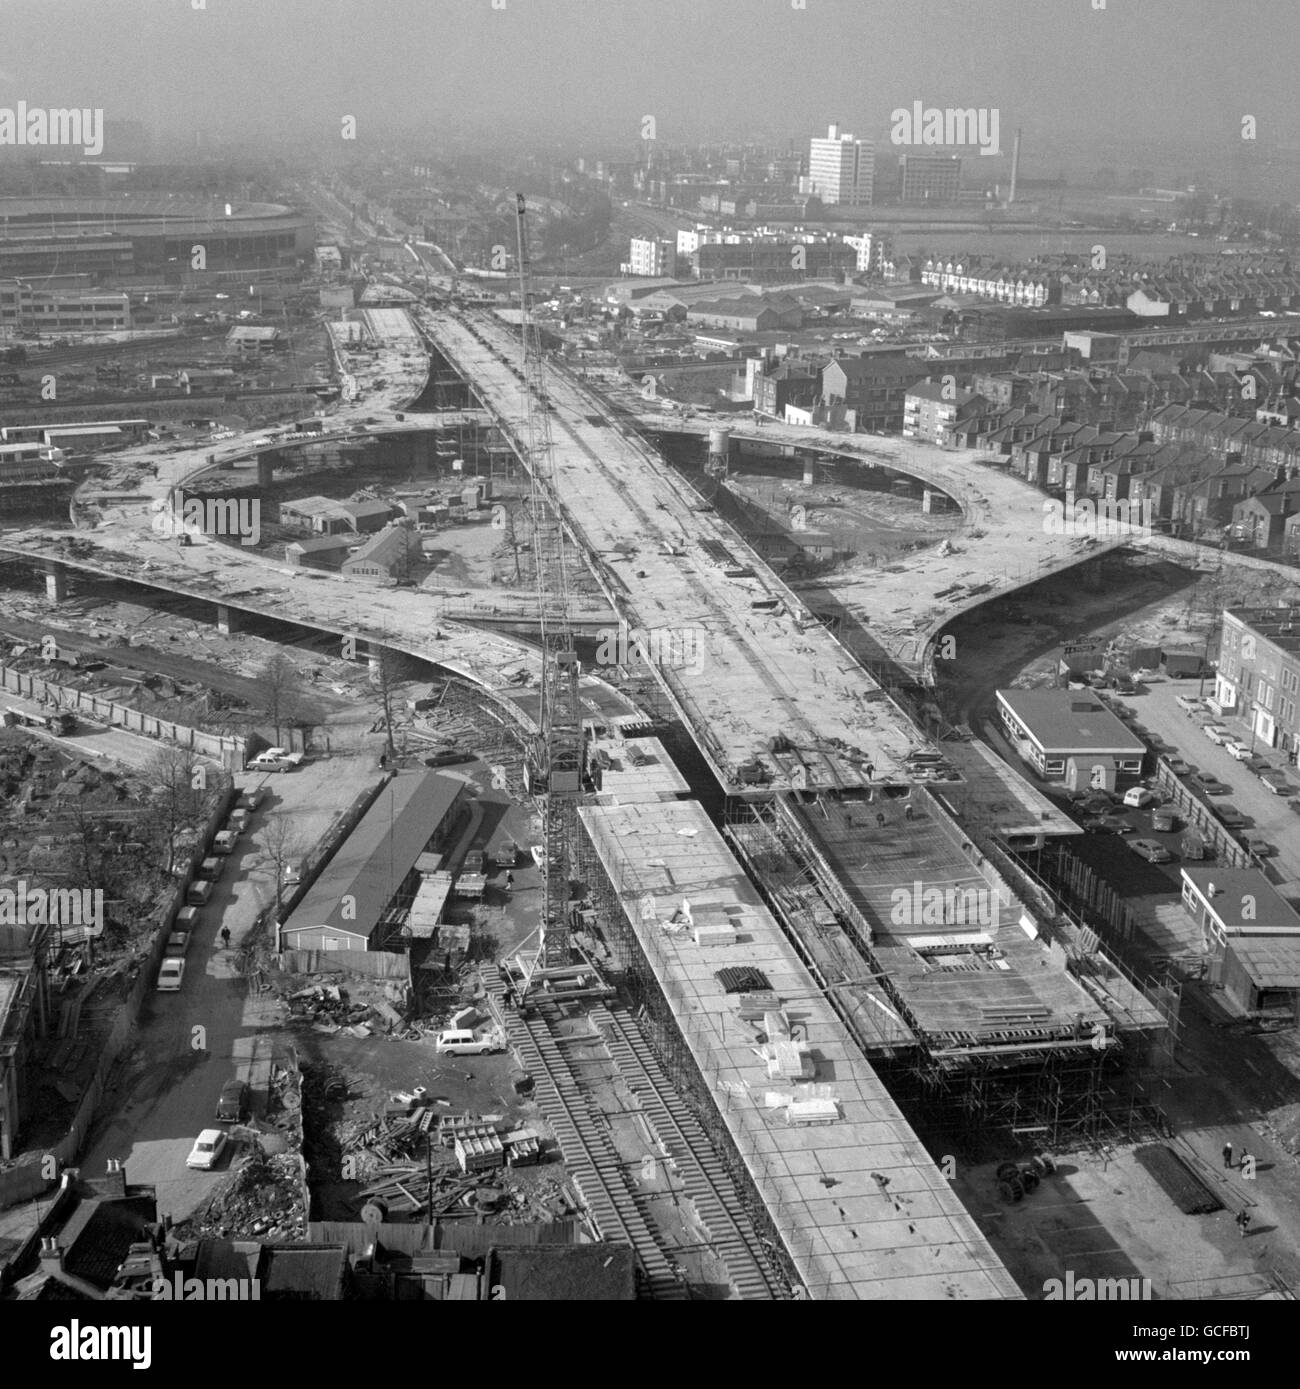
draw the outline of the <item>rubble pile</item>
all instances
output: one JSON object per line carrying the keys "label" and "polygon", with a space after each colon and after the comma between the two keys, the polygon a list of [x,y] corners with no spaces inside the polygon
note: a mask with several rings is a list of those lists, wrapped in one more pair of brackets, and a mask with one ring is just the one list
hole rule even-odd
{"label": "rubble pile", "polygon": [[401,1027],[401,1017],[390,1004],[381,999],[364,1002],[353,1002],[347,990],[335,985],[318,985],[305,988],[289,995],[290,1022],[309,1025],[315,1031],[330,1035],[340,1032],[356,1039],[378,1034],[392,1034]]}
{"label": "rubble pile", "polygon": [[438,1113],[449,1101],[410,1096],[416,1106],[409,1112],[370,1117],[345,1126],[340,1136],[346,1170],[353,1180],[367,1183],[358,1194],[363,1218],[422,1218],[474,1212],[502,1223],[555,1220],[580,1208],[562,1173],[535,1166],[542,1160],[543,1137],[533,1128],[512,1127],[496,1116]]}
{"label": "rubble pile", "polygon": [[175,1231],[182,1238],[255,1238],[267,1240],[306,1239],[308,1215],[302,1193],[302,1162],[296,1154],[267,1155],[261,1148],[255,1147],[235,1165],[229,1182],[223,1184],[203,1208]]}

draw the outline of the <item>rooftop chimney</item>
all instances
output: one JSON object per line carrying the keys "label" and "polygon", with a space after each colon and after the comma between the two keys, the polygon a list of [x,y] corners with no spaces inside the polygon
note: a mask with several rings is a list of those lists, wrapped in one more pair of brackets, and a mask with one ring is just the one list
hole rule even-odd
{"label": "rooftop chimney", "polygon": [[56,1238],[50,1237],[44,1237],[41,1242],[39,1259],[41,1270],[46,1273],[62,1272],[64,1267],[64,1253]]}

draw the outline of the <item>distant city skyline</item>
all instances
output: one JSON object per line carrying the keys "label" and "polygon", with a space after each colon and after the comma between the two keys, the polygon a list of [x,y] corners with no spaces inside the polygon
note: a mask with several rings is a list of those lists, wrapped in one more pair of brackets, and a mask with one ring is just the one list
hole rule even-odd
{"label": "distant city skyline", "polygon": [[1260,146],[1300,143],[1289,70],[1300,32],[1300,10],[1292,0],[1147,0],[1094,10],[1087,0],[945,0],[871,15],[859,0],[811,0],[804,10],[770,0],[649,0],[634,7],[592,6],[589,0],[470,0],[454,6],[430,6],[426,0],[211,0],[203,11],[149,0],[5,0],[6,53],[0,68],[0,101],[102,107],[108,119],[143,120],[165,140],[253,134],[268,142],[332,137],[345,114],[357,117],[359,142],[403,126],[495,139],[512,131],[559,139],[635,140],[645,115],[654,115],[660,140],[679,143],[746,137],[780,140],[822,132],[830,121],[880,144],[894,107],[912,104],[1000,109],[1003,129],[1033,129],[1040,150],[1060,142],[1173,141],[1229,148],[1246,113],[1258,119]]}

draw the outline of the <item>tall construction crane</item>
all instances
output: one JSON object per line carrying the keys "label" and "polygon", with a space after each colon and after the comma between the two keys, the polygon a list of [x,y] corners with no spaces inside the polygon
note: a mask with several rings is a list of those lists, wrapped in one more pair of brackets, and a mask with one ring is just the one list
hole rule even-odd
{"label": "tall construction crane", "polygon": [[571,626],[568,545],[554,480],[545,352],[529,311],[526,203],[523,194],[516,194],[516,209],[526,453],[531,482],[528,505],[532,531],[542,662],[539,730],[526,759],[527,789],[537,798],[542,810],[544,852],[541,924],[537,952],[529,960],[520,955],[520,999],[543,992],[552,997],[589,993],[595,969],[588,960],[575,965],[569,926],[572,856],[585,769],[584,731],[578,688],[580,669]]}

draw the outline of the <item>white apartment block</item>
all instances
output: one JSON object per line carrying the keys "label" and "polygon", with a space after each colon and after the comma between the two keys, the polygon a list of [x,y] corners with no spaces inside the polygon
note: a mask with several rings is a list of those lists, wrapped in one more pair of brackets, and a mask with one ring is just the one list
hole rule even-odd
{"label": "white apartment block", "polygon": [[840,132],[837,124],[830,124],[826,138],[811,139],[808,180],[809,191],[824,203],[857,206],[871,205],[873,198],[874,168],[874,146],[872,142],[855,140],[851,134]]}

